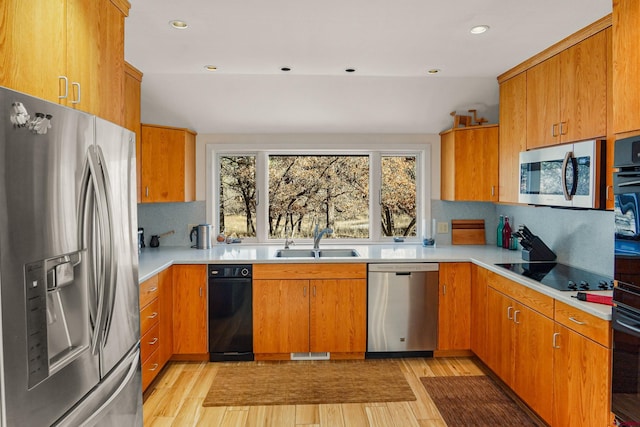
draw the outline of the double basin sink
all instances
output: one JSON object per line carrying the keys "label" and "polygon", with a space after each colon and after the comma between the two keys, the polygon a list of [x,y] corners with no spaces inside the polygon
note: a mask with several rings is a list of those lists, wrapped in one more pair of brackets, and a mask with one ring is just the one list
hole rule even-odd
{"label": "double basin sink", "polygon": [[314,259],[325,258],[345,258],[360,257],[359,253],[354,249],[340,248],[338,249],[280,249],[276,251],[276,258],[310,258]]}

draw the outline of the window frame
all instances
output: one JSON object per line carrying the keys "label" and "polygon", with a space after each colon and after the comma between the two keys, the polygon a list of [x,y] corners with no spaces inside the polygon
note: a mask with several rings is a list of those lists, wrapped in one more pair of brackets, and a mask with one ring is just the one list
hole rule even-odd
{"label": "window frame", "polygon": [[[419,144],[413,143],[399,144],[393,149],[389,149],[389,144],[353,144],[349,149],[338,143],[335,148],[314,149],[294,148],[289,144],[262,144],[259,149],[253,143],[245,146],[206,143],[206,218],[208,223],[213,224],[217,234],[219,230],[219,156],[256,156],[256,192],[257,196],[256,217],[256,238],[242,238],[243,244],[281,244],[285,239],[270,239],[268,235],[267,219],[268,215],[268,177],[268,155],[368,155],[370,164],[369,185],[370,190],[369,205],[369,237],[365,239],[341,239],[337,240],[327,239],[326,244],[369,244],[393,242],[393,236],[382,236],[380,199],[382,182],[381,169],[381,157],[386,156],[415,156],[417,172],[416,181],[416,236],[407,236],[404,242],[420,243],[425,235],[430,234],[427,224],[431,224],[431,148],[429,143]],[[312,243],[312,239],[297,239],[293,240],[304,245]]]}

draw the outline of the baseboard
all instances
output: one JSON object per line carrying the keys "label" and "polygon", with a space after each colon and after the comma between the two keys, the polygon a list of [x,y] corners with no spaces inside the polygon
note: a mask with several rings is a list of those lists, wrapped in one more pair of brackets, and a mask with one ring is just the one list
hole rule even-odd
{"label": "baseboard", "polygon": [[433,352],[433,357],[471,357],[476,355],[470,350],[437,350]]}

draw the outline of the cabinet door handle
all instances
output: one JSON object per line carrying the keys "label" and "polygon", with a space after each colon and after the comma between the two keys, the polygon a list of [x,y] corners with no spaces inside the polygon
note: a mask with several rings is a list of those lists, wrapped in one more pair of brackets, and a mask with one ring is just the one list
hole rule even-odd
{"label": "cabinet door handle", "polygon": [[443,284],[443,295],[446,295],[446,284]]}
{"label": "cabinet door handle", "polygon": [[513,308],[514,307],[510,306],[507,309],[507,314],[508,320],[513,320],[512,312]]}
{"label": "cabinet door handle", "polygon": [[314,284],[313,289],[313,296],[316,297],[316,287]]}
{"label": "cabinet door handle", "polygon": [[613,200],[610,197],[610,189],[612,189],[612,186],[608,185],[609,186],[606,186],[605,200]]}
{"label": "cabinet door handle", "polygon": [[569,317],[569,321],[570,320],[575,323],[579,325],[585,325],[586,323],[579,320],[574,317]]}
{"label": "cabinet door handle", "polygon": [[307,295],[307,288],[305,285],[303,288],[303,296],[306,297]]}
{"label": "cabinet door handle", "polygon": [[157,291],[159,289],[156,287],[151,287],[150,289],[149,287],[148,293],[153,293]]}
{"label": "cabinet door handle", "polygon": [[155,363],[152,365],[153,366],[149,368],[149,371],[155,371],[159,366],[159,364],[158,363]]}
{"label": "cabinet door handle", "polygon": [[148,198],[149,196],[149,188],[147,185],[145,188],[145,197]]}
{"label": "cabinet door handle", "polygon": [[71,104],[79,104],[81,101],[81,87],[80,83],[76,82],[72,82],[72,86],[76,88],[77,88],[77,95],[75,99],[76,100],[71,101]]}
{"label": "cabinet door handle", "polygon": [[58,98],[61,99],[66,99],[68,96],[68,78],[65,76],[59,76],[58,79],[64,81],[64,94],[59,96]]}
{"label": "cabinet door handle", "polygon": [[492,186],[491,189],[491,195],[492,197],[495,196],[495,186]]}
{"label": "cabinet door handle", "polygon": [[150,341],[147,343],[150,345],[154,345],[158,342],[158,338],[156,337],[155,337]]}
{"label": "cabinet door handle", "polygon": [[557,339],[560,335],[560,333],[555,333],[553,334],[552,347],[555,349],[559,349],[560,347],[557,343]]}
{"label": "cabinet door handle", "polygon": [[153,319],[157,317],[158,315],[158,313],[157,312],[153,312],[149,317],[148,315],[148,319]]}
{"label": "cabinet door handle", "polygon": [[565,124],[568,122],[560,122],[560,135],[565,135],[566,133],[565,128]]}
{"label": "cabinet door handle", "polygon": [[520,323],[517,318],[518,313],[520,313],[520,310],[516,310],[513,317],[514,323],[518,324]]}
{"label": "cabinet door handle", "polygon": [[199,290],[199,296],[202,297],[203,295],[202,287],[200,287]]}
{"label": "cabinet door handle", "polygon": [[556,132],[556,127],[557,129],[558,125],[557,123],[553,123],[551,127],[551,135],[552,137],[556,137],[559,135]]}

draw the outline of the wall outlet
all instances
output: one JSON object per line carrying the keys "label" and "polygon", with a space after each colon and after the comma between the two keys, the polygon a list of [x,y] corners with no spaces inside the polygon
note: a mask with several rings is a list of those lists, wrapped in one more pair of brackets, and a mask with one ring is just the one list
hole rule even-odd
{"label": "wall outlet", "polygon": [[449,226],[448,222],[438,222],[437,225],[437,233],[440,234],[445,234],[449,232]]}

